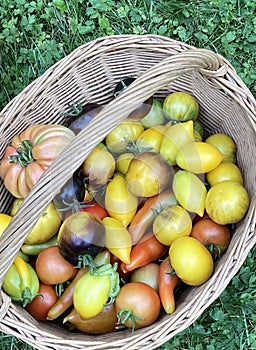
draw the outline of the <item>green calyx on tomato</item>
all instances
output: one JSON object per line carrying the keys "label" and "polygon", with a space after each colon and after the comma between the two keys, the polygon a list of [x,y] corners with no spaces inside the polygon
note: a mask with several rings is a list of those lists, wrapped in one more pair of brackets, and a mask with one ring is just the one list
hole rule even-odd
{"label": "green calyx on tomato", "polygon": [[117,315],[118,319],[118,324],[121,325],[125,325],[125,323],[129,320],[131,321],[132,325],[132,331],[134,331],[136,326],[136,322],[137,320],[141,320],[142,321],[146,319],[143,317],[138,316],[134,314],[132,310],[128,309],[124,309],[120,311],[119,311]]}
{"label": "green calyx on tomato", "polygon": [[17,155],[13,155],[9,156],[10,162],[11,163],[17,163],[23,168],[27,166],[30,163],[34,161],[34,159],[32,155],[32,145],[31,141],[27,140],[23,140],[21,143],[21,145],[17,147]]}
{"label": "green calyx on tomato", "polygon": [[39,285],[39,280],[37,275],[35,271],[31,265],[27,263],[18,255],[15,259],[13,264],[10,267],[5,276],[3,283],[3,289],[13,300],[21,303],[24,308],[29,303],[38,295]]}
{"label": "green calyx on tomato", "polygon": [[114,262],[113,267],[111,264],[107,264],[97,267],[91,267],[89,271],[82,276],[77,282],[74,289],[73,301],[74,307],[81,317],[85,318],[89,318],[95,316],[100,313],[105,306],[114,303],[116,297],[119,293],[120,289],[119,280],[119,275],[117,271],[118,264]]}

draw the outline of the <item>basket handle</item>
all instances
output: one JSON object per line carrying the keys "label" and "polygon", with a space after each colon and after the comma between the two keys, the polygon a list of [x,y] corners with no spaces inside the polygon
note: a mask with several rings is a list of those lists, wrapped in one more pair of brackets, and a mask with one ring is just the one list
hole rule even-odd
{"label": "basket handle", "polygon": [[125,91],[105,106],[102,110],[76,137],[69,146],[58,157],[51,166],[47,169],[33,189],[32,189],[15,216],[5,231],[0,241],[0,264],[1,268],[0,277],[0,284],[2,284],[5,274],[26,238],[45,208],[71,176],[72,173],[81,165],[83,161],[97,144],[138,106],[145,101],[159,90],[180,76],[195,70],[208,77],[224,76],[227,70],[227,65],[219,56],[211,51],[204,49],[191,49],[168,57],[146,71],[142,76],[137,78]]}

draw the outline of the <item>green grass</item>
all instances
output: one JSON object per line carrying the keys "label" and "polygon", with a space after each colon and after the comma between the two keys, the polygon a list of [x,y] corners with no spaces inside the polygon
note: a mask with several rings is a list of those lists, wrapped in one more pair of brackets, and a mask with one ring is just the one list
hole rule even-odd
{"label": "green grass", "polygon": [[[208,48],[225,56],[236,69],[238,74],[256,97],[256,18],[254,14],[256,10],[256,2],[251,0],[215,0],[211,1],[147,0],[72,0],[68,1],[56,0],[49,2],[41,0],[30,1],[22,0],[2,0],[0,6],[0,77],[1,81],[0,102],[0,110],[16,95],[54,63],[82,44],[101,36],[116,34],[144,34],[148,33],[164,35],[198,47]],[[256,249],[255,247],[238,273],[218,299],[210,306],[194,324],[162,346],[159,350],[230,350],[256,350],[256,294]],[[1,350],[32,350],[33,348],[11,336],[0,334]]]}

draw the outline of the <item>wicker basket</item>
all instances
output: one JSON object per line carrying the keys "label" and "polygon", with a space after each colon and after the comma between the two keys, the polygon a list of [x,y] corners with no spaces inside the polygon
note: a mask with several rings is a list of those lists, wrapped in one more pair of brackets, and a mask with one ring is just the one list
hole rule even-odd
{"label": "wicker basket", "polygon": [[[200,119],[207,133],[224,132],[232,136],[238,147],[237,162],[243,173],[246,187],[250,195],[250,207],[244,219],[236,227],[228,250],[217,263],[214,274],[206,283],[199,287],[187,289],[178,301],[176,311],[171,315],[162,315],[158,321],[150,326],[136,331],[124,330],[105,335],[95,336],[79,333],[72,333],[59,326],[49,323],[37,322],[21,307],[12,302],[5,293],[1,291],[0,326],[1,331],[15,336],[39,349],[84,349],[89,350],[112,349],[154,349],[167,341],[193,323],[203,312],[221,293],[240,268],[256,241],[255,226],[256,221],[255,206],[256,181],[255,177],[256,161],[255,155],[256,103],[252,95],[237,75],[234,69],[226,59],[207,50],[201,50],[171,39],[154,35],[122,35],[101,38],[80,47],[46,71],[43,75],[34,81],[6,106],[0,115],[1,159],[6,146],[15,135],[32,123],[62,123],[64,112],[70,111],[68,105],[71,101],[94,102],[107,106],[76,138],[68,149],[64,151],[45,173],[29,195],[1,238],[1,274],[0,278],[1,284],[5,274],[26,237],[45,207],[78,167],[97,143],[99,142],[134,109],[153,94],[160,98],[173,91],[183,90],[193,94],[200,101]],[[113,101],[112,95],[116,82],[129,75],[138,78],[127,90]],[[8,212],[12,198],[1,181],[0,186],[1,195],[0,202],[1,212]]]}

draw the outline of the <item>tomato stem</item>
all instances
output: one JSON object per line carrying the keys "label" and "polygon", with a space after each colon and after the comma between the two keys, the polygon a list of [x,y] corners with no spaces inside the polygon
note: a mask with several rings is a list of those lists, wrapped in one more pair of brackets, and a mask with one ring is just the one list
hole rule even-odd
{"label": "tomato stem", "polygon": [[18,146],[17,149],[18,154],[9,156],[9,159],[10,163],[19,163],[19,165],[23,168],[27,166],[28,164],[33,162],[34,160],[33,156],[32,155],[32,142],[28,140],[24,140],[20,143],[22,144]]}
{"label": "tomato stem", "polygon": [[80,115],[82,113],[83,107],[81,103],[82,102],[76,102],[78,103],[73,103],[69,104],[69,108],[70,106],[73,110],[73,112],[69,113],[64,113],[64,116],[67,117],[76,117]]}
{"label": "tomato stem", "polygon": [[135,315],[132,310],[128,309],[124,309],[120,311],[119,311],[117,315],[118,320],[116,324],[123,325],[129,320],[131,321],[132,325],[132,331],[136,330],[135,329],[136,324],[136,320],[144,320],[144,318],[139,316]]}

